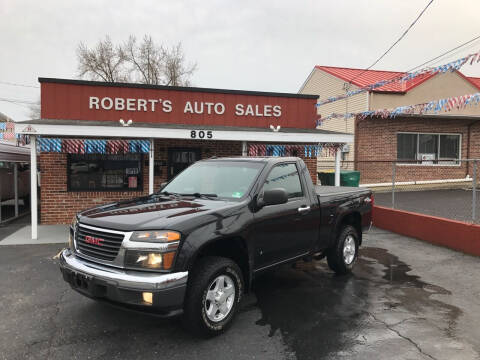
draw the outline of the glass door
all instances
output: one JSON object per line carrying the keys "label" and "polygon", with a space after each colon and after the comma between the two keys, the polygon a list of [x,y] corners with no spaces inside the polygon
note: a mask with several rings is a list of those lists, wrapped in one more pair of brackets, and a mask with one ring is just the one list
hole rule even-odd
{"label": "glass door", "polygon": [[181,148],[183,149],[175,148],[169,148],[168,151],[168,180],[172,179],[175,176],[193,163],[201,159],[201,153],[200,149],[196,148]]}

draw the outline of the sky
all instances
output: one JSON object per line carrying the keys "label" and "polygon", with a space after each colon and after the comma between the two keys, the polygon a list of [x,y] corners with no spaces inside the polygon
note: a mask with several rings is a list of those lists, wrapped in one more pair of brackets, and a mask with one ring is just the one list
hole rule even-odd
{"label": "sky", "polygon": [[[181,41],[188,62],[197,63],[197,70],[191,79],[193,86],[203,87],[296,93],[315,65],[323,65],[362,68],[369,66],[397,39],[427,4],[428,0],[315,0],[276,1],[258,0],[161,0],[114,1],[84,0],[80,1],[34,0],[0,0],[0,7],[0,98],[38,101],[40,92],[39,88],[4,85],[1,81],[38,87],[38,77],[78,78],[76,51],[79,41],[93,47],[99,39],[109,35],[114,42],[123,43],[131,33],[141,39],[144,34],[151,35],[156,42],[171,45]],[[408,35],[373,69],[406,71],[480,34],[478,19],[480,0],[435,0]],[[17,121],[29,119],[29,108],[0,100],[0,111]],[[442,61],[443,63],[480,50],[480,41]],[[461,71],[468,75],[480,77],[480,63],[472,66],[466,65]]]}

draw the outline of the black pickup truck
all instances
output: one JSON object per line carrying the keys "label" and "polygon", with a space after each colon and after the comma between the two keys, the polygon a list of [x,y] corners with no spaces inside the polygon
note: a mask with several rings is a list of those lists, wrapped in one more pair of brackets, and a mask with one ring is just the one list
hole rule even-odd
{"label": "black pickup truck", "polygon": [[230,325],[243,294],[249,291],[256,274],[282,264],[326,256],[330,268],[337,273],[346,274],[352,270],[362,241],[362,230],[371,224],[372,194],[366,189],[339,187],[314,186],[305,163],[297,157],[241,157],[237,158],[215,158],[199,161],[183,171],[156,193],[149,196],[88,209],[78,214],[71,225],[69,247],[60,255],[60,266],[64,279],[77,291],[92,298],[165,316],[183,313],[183,319],[188,328],[202,334],[214,335],[223,331]]}

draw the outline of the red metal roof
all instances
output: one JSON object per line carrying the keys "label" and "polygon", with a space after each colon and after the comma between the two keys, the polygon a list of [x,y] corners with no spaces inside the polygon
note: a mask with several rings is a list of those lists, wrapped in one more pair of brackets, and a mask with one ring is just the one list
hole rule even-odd
{"label": "red metal roof", "polygon": [[480,78],[476,77],[467,77],[468,80],[479,89],[480,89]]}
{"label": "red metal roof", "polygon": [[[343,80],[351,83],[357,86],[362,87],[376,83],[380,81],[387,80],[407,74],[405,72],[370,70],[365,71],[362,69],[347,68],[324,66],[318,66],[317,64],[316,68],[322,70]],[[397,82],[385,85],[374,90],[374,92],[406,92],[437,74],[424,74],[405,82],[401,83]]]}

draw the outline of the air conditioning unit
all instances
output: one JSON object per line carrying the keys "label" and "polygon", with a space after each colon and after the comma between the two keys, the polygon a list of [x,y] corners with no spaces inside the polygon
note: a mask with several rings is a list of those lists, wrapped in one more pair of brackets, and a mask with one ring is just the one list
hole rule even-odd
{"label": "air conditioning unit", "polygon": [[422,164],[429,165],[434,164],[434,162],[436,159],[436,154],[432,153],[419,153],[417,158],[421,161]]}

